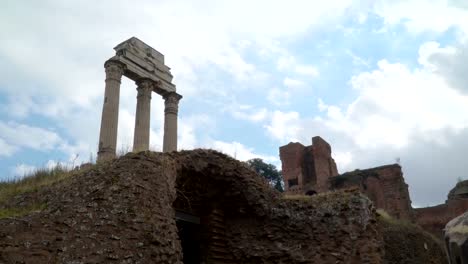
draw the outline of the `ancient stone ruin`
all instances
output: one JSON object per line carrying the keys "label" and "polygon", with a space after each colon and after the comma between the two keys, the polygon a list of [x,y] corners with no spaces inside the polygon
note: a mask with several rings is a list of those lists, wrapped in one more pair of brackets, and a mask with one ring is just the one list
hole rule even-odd
{"label": "ancient stone ruin", "polygon": [[[401,225],[376,213],[374,204],[401,218],[411,218],[411,210],[408,192],[399,166],[393,165],[339,175],[328,143],[319,137],[313,137],[313,145],[306,147],[296,142],[280,148],[286,189],[285,195],[274,189],[259,175],[245,164],[216,151],[201,149],[177,152],[177,112],[180,95],[176,93],[168,67],[164,65],[164,56],[135,37],[116,46],[117,54],[106,62],[106,85],[99,144],[99,163],[74,171],[61,179],[24,192],[15,192],[0,199],[0,210],[22,212],[12,217],[0,217],[0,263],[205,263],[380,264],[421,263],[437,264],[444,263],[445,255],[441,246],[432,236],[410,225]],[[120,81],[123,74],[136,82],[138,92],[135,128],[134,152],[115,159]],[[164,153],[147,151],[149,146],[150,101],[153,90],[165,98]]]}
{"label": "ancient stone ruin", "polygon": [[290,143],[279,148],[286,193],[312,194],[335,190],[354,188],[358,189],[373,201],[376,208],[384,210],[397,219],[404,219],[415,222],[438,237],[442,239],[444,226],[452,219],[468,210],[468,181],[458,183],[456,187],[449,193],[447,201],[443,204],[424,208],[412,208],[407,184],[404,179],[401,166],[397,164],[386,165],[374,168],[353,171],[338,175],[336,165],[331,156],[331,147],[326,141],[319,137],[312,138],[313,145],[305,147],[299,143]]}
{"label": "ancient stone ruin", "polygon": [[404,180],[400,165],[395,164],[364,170],[358,170],[340,175],[339,176],[336,164],[331,155],[331,147],[325,140],[318,136],[312,138],[312,145],[305,147],[299,143],[293,143],[283,146],[279,149],[286,192],[291,193],[309,194],[320,193],[333,190],[353,187],[357,188],[369,197],[374,203],[376,207],[384,209],[396,218],[412,219],[411,203],[408,191],[408,187]]}
{"label": "ancient stone ruin", "polygon": [[106,61],[104,65],[106,73],[104,102],[103,107],[99,141],[98,160],[100,161],[116,157],[116,151],[121,77],[125,76],[136,82],[137,88],[137,102],[134,135],[133,151],[142,151],[149,150],[150,134],[150,114],[152,91],[164,97],[165,103],[164,136],[163,141],[163,151],[165,152],[177,150],[177,125],[178,103],[182,96],[176,93],[176,88],[172,81],[173,77],[170,72],[170,68],[164,64],[164,55],[154,49],[135,37],[133,37],[125,41],[115,47],[116,55]]}
{"label": "ancient stone ruin", "polygon": [[458,216],[462,214],[468,210],[468,181],[460,181],[449,193],[447,199],[445,203],[434,206],[427,207],[423,208],[415,208],[414,210],[416,222],[425,229],[435,234],[439,237],[443,238],[443,230],[445,226],[449,221]]}
{"label": "ancient stone ruin", "polygon": [[290,194],[294,193],[299,194],[323,192],[329,190],[329,184],[328,182],[330,177],[338,175],[336,164],[331,155],[331,148],[329,144],[320,137],[317,136],[312,138],[313,145],[309,146],[304,146],[299,143],[290,143],[287,145],[280,147],[279,151],[282,164],[282,171],[285,187],[285,191]]}
{"label": "ancient stone ruin", "polygon": [[413,213],[407,184],[405,183],[401,166],[397,164],[392,164],[364,170],[357,170],[329,178],[329,184],[330,190],[344,189],[345,188],[356,187],[363,193],[373,201],[376,208],[384,209],[389,214],[398,219],[402,219],[413,220]]}
{"label": "ancient stone ruin", "polygon": [[119,159],[103,163],[55,185],[41,189],[36,193],[27,194],[13,198],[1,206],[28,206],[32,203],[39,202],[47,204],[47,209],[19,218],[0,219],[0,263],[332,263],[377,264],[383,262],[382,240],[372,203],[367,198],[356,192],[339,192],[320,197],[296,198],[284,198],[252,170],[238,161],[223,154],[212,151],[195,150],[169,153],[141,152],[137,154],[131,153]]}

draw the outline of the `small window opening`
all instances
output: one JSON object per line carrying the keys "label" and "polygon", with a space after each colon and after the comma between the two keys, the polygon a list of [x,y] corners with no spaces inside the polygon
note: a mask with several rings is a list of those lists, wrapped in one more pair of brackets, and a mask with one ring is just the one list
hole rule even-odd
{"label": "small window opening", "polygon": [[288,186],[290,187],[298,185],[298,179],[296,178],[294,179],[292,179],[288,180]]}

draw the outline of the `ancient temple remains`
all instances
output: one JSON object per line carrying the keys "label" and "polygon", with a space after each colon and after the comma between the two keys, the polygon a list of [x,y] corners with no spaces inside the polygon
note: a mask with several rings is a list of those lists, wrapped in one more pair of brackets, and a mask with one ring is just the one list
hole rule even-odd
{"label": "ancient temple remains", "polygon": [[125,76],[134,81],[137,86],[137,102],[134,135],[133,151],[137,152],[144,151],[149,149],[150,136],[150,114],[152,91],[162,96],[165,101],[165,111],[163,145],[163,152],[177,151],[177,125],[178,103],[182,96],[176,92],[176,88],[172,81],[173,77],[170,72],[170,68],[164,64],[164,56],[160,53],[134,36],[118,45],[114,48],[116,55],[106,61],[104,65],[106,74],[105,87],[105,93],[101,123],[98,152],[98,160],[104,160],[114,158],[116,154],[117,135],[119,108],[119,101],[121,77]]}

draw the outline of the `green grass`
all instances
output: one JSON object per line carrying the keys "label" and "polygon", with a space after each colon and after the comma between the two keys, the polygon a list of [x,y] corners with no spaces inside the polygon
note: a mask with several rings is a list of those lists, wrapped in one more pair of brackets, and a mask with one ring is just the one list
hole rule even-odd
{"label": "green grass", "polygon": [[379,218],[383,221],[390,224],[400,226],[411,227],[418,228],[420,227],[413,223],[412,224],[409,220],[399,219],[395,218],[385,211],[386,210],[381,209],[377,209],[376,212]]}
{"label": "green grass", "polygon": [[0,219],[14,217],[19,217],[35,212],[39,212],[45,209],[47,204],[43,203],[38,203],[40,204],[34,204],[30,206],[26,207],[14,208],[6,208],[0,209]]}
{"label": "green grass", "polygon": [[426,231],[421,227],[420,226],[405,219],[398,219],[393,217],[385,211],[382,209],[377,209],[376,212],[380,220],[385,223],[399,228],[416,230],[429,236],[438,243],[441,243],[439,238],[438,238],[434,235],[431,233]]}
{"label": "green grass", "polygon": [[330,191],[316,194],[311,196],[307,195],[299,194],[284,194],[281,196],[281,200],[291,202],[298,201],[312,205],[324,207],[325,206],[332,206],[340,204],[347,204],[351,202],[358,202],[358,203],[362,202],[363,197],[357,193],[353,192],[341,191]]}
{"label": "green grass", "polygon": [[39,169],[19,179],[11,180],[3,182],[0,182],[0,204],[12,197],[19,194],[38,190],[41,187],[50,185],[54,183],[70,177],[72,174],[68,168],[58,165],[52,168],[45,168]]}
{"label": "green grass", "polygon": [[299,194],[286,194],[282,196],[282,199],[289,200],[308,200],[312,198],[312,196],[305,195]]}

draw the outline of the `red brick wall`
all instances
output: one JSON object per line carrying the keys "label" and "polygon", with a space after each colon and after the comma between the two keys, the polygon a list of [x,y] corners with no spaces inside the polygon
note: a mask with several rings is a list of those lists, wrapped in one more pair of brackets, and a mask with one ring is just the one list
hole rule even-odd
{"label": "red brick wall", "polygon": [[408,186],[404,180],[401,168],[398,164],[394,164],[363,170],[358,170],[340,175],[329,180],[330,189],[342,189],[354,187],[358,188],[372,200],[376,209],[383,209],[391,215],[397,218],[412,220],[413,216],[410,197],[409,198]]}
{"label": "red brick wall", "polygon": [[[314,137],[312,140],[313,144],[306,147],[299,143],[290,143],[287,145],[280,147],[280,158],[282,162],[282,169],[285,186],[286,191],[290,193],[304,193],[309,190],[313,190],[319,192],[323,192],[328,190],[328,181],[329,177],[334,176],[338,174],[336,164],[331,156],[331,147],[326,141],[319,137]],[[289,180],[298,178],[298,186],[293,187],[289,186]]]}
{"label": "red brick wall", "polygon": [[292,143],[292,142],[287,145],[280,147],[279,152],[280,150],[280,157],[282,164],[282,173],[285,186],[285,191],[290,189],[288,182],[293,179],[298,179],[300,185],[302,182],[302,167],[303,153],[305,148],[302,144],[298,143]]}
{"label": "red brick wall", "polygon": [[329,190],[328,181],[330,177],[337,175],[337,170],[336,165],[334,161],[331,157],[331,148],[329,144],[324,140],[320,137],[317,136],[312,138],[312,144],[314,156],[314,160],[316,180],[316,192],[324,192]]}
{"label": "red brick wall", "polygon": [[436,206],[422,208],[418,208],[414,209],[416,222],[426,230],[433,233],[441,238],[443,237],[443,230],[448,222],[454,218],[462,214],[468,210],[468,200],[462,199],[460,200],[448,200],[445,204],[441,204]]}
{"label": "red brick wall", "polygon": [[372,196],[376,196],[376,205],[381,206],[383,201],[383,209],[396,218],[409,219],[413,219],[411,202],[408,190],[408,186],[405,182],[401,168],[398,164],[387,166],[378,168],[374,171],[379,175],[381,189],[373,190]]}

